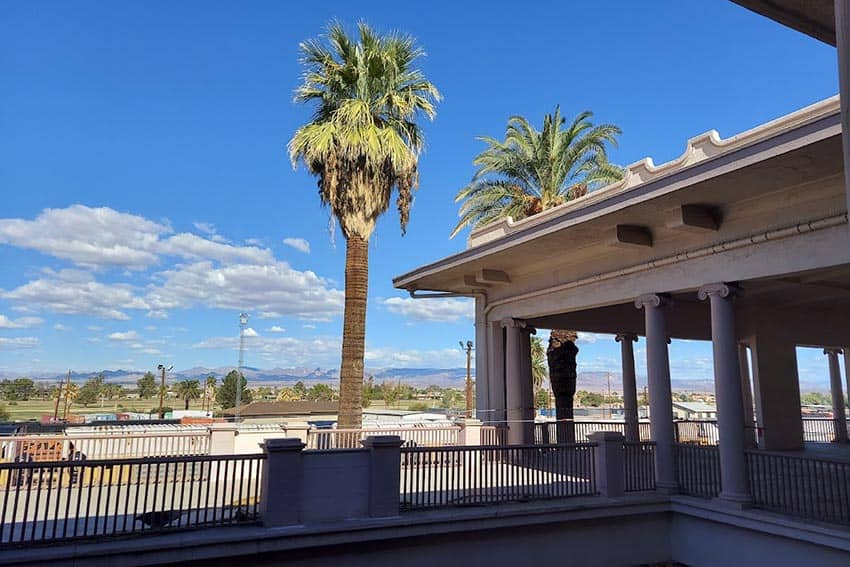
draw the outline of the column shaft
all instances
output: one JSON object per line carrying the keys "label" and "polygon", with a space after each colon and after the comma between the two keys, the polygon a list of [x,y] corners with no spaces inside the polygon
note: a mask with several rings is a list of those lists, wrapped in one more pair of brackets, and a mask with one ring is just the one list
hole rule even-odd
{"label": "column shaft", "polygon": [[491,423],[497,426],[504,426],[506,418],[505,344],[505,332],[500,321],[489,324],[488,351],[488,370],[490,377],[488,385],[489,391],[489,406],[485,412],[479,407],[479,413],[483,414],[482,421]]}
{"label": "column shaft", "polygon": [[625,333],[617,335],[616,339],[621,345],[621,354],[624,410],[625,442],[636,443],[640,441],[638,413],[636,378],[633,343],[637,340],[637,336]]}
{"label": "column shaft", "polygon": [[747,449],[755,448],[757,443],[754,413],[753,397],[749,367],[748,346],[741,342],[738,346],[739,368],[741,379],[742,396],[744,416],[745,438],[745,445]]}
{"label": "column shaft", "polygon": [[489,363],[488,354],[488,329],[484,312],[485,302],[483,298],[479,296],[475,300],[475,363],[474,380],[476,414],[479,420],[487,420],[487,410],[491,408],[489,382],[492,377],[488,367]]}
{"label": "column shaft", "polygon": [[672,417],[672,396],[670,378],[668,348],[668,337],[664,309],[667,299],[658,295],[643,296],[636,301],[636,306],[644,308],[645,316],[646,350],[650,411],[651,435],[656,444],[655,452],[656,486],[663,491],[675,491],[677,484],[675,473],[673,448],[674,436]]}
{"label": "column shaft", "polygon": [[850,211],[850,4],[845,0],[835,0],[834,4],[839,83],[839,90],[841,102],[840,112],[841,116],[845,190],[847,207]]}
{"label": "column shaft", "polygon": [[529,444],[533,442],[533,413],[529,415],[529,409],[533,412],[533,393],[530,400],[527,394],[528,390],[533,390],[530,380],[530,345],[524,344],[530,340],[528,334],[524,329],[524,322],[512,319],[507,319],[502,322],[506,332],[505,351],[506,404],[508,428],[508,440],[510,444]]}
{"label": "column shaft", "polygon": [[834,437],[835,441],[841,443],[846,443],[848,438],[843,390],[841,380],[841,373],[838,359],[838,355],[843,352],[839,349],[825,349],[824,352],[828,358],[833,417]]}
{"label": "column shaft", "polygon": [[724,284],[715,284],[699,289],[699,299],[709,298],[710,302],[715,385],[717,408],[722,491],[719,498],[739,503],[750,502],[749,487],[746,465],[744,431],[744,416],[738,348],[735,333],[734,311],[732,303],[733,288]]}

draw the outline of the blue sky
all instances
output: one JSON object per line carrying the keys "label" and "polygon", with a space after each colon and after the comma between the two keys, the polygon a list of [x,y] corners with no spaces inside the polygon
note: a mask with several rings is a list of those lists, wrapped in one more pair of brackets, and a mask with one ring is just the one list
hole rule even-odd
{"label": "blue sky", "polygon": [[[152,367],[162,361],[180,367],[236,364],[237,313],[251,312],[250,366],[337,366],[341,317],[344,245],[338,234],[335,247],[328,233],[328,213],[319,206],[314,180],[289,164],[284,145],[311,110],[292,104],[292,93],[299,81],[298,42],[317,35],[333,17],[350,24],[362,18],[381,30],[401,29],[415,35],[429,54],[421,66],[445,96],[435,121],[424,125],[428,148],[421,161],[421,179],[407,236],[402,238],[392,211],[380,222],[372,244],[367,366],[456,366],[464,362],[456,341],[472,338],[471,308],[461,301],[416,305],[391,287],[392,276],[464,248],[464,236],[448,240],[458,212],[452,197],[473,173],[471,158],[482,148],[475,135],[501,135],[508,116],[523,113],[537,123],[558,103],[567,115],[591,108],[599,121],[618,123],[624,132],[612,159],[626,165],[649,154],[658,164],[680,154],[687,138],[713,128],[726,137],[836,93],[835,50],[721,0],[705,2],[553,2],[549,3],[431,2],[426,5],[394,2],[144,2],[5,2],[0,27],[0,294],[0,369],[39,370]],[[710,374],[710,353],[704,344],[684,343],[674,349],[674,375],[704,377]],[[582,368],[617,370],[617,345],[607,337],[586,336],[582,342]],[[823,356],[806,355],[819,375]]]}

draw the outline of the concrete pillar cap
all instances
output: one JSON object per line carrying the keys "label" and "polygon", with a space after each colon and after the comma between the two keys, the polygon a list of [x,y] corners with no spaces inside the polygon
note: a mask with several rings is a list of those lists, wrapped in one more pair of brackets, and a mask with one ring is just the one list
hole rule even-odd
{"label": "concrete pillar cap", "polygon": [[403,442],[400,436],[396,435],[378,435],[374,436],[370,436],[362,441],[362,445],[367,448],[385,448],[402,447]]}
{"label": "concrete pillar cap", "polygon": [[622,433],[614,431],[597,431],[589,434],[587,436],[591,441],[600,442],[612,442],[619,441],[621,442],[625,439]]}
{"label": "concrete pillar cap", "polygon": [[302,451],[306,444],[298,438],[270,438],[260,444],[262,449],[266,452]]}

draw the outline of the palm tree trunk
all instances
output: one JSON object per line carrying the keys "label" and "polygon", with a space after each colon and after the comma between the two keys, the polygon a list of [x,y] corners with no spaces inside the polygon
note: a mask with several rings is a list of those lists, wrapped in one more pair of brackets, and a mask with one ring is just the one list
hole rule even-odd
{"label": "palm tree trunk", "polygon": [[368,283],[368,241],[356,235],[352,235],[347,239],[345,273],[345,299],[342,346],[342,358],[340,374],[340,390],[338,428],[360,428],[362,424],[362,391],[364,375],[365,336]]}

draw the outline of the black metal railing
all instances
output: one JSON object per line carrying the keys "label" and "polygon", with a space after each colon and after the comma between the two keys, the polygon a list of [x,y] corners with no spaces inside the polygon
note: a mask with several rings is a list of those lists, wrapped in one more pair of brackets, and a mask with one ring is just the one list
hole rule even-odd
{"label": "black metal railing", "polygon": [[674,444],[675,465],[678,484],[680,493],[688,495],[710,498],[718,496],[721,489],[721,479],[719,449],[716,445]]}
{"label": "black metal railing", "polygon": [[450,447],[440,448],[402,448],[401,509],[408,510],[460,506],[495,504],[497,503],[573,497],[595,494],[594,459],[595,444],[567,444],[542,446],[531,445]]}
{"label": "black metal railing", "polygon": [[747,460],[751,492],[755,506],[794,516],[841,524],[850,524],[850,463],[758,451],[747,451]]}
{"label": "black metal railing", "polygon": [[0,464],[0,545],[4,546],[128,534],[186,528],[254,522],[258,519],[261,473],[264,454],[245,455],[168,457],[137,459],[7,463]]}
{"label": "black metal railing", "polygon": [[625,492],[650,491],[656,489],[655,474],[655,442],[642,442],[638,443],[624,443]]}

